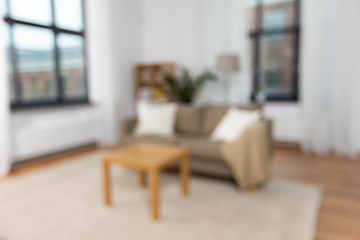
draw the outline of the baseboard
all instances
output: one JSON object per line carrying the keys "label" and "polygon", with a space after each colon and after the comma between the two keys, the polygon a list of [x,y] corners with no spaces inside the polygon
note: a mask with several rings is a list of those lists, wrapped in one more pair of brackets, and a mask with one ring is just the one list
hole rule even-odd
{"label": "baseboard", "polygon": [[277,148],[286,148],[290,149],[299,150],[301,149],[300,144],[295,142],[288,142],[278,141],[274,141],[273,146]]}
{"label": "baseboard", "polygon": [[18,162],[13,163],[12,168],[12,172],[25,168],[37,165],[40,165],[46,162],[50,162],[73,156],[74,155],[80,154],[86,152],[90,150],[94,150],[98,148],[98,145],[95,143],[89,143],[87,144],[68,149],[48,154],[33,158],[31,158]]}

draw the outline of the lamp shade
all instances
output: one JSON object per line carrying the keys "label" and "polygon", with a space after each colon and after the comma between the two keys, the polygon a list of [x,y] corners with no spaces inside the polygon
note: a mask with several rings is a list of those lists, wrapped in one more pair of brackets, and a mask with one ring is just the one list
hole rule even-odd
{"label": "lamp shade", "polygon": [[217,71],[226,73],[230,73],[239,71],[239,60],[237,55],[233,54],[223,54],[219,55],[217,63]]}

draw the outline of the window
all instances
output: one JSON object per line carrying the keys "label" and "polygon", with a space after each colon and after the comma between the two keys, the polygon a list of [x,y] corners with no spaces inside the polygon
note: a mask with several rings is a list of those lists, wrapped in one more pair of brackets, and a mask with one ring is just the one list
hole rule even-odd
{"label": "window", "polygon": [[250,0],[249,13],[249,27],[250,31],[249,36],[250,59],[252,71],[253,87],[253,91],[252,95],[253,99],[259,89],[264,90],[268,101],[297,101],[298,95],[298,72],[299,50],[299,0]]}
{"label": "window", "polygon": [[82,0],[0,0],[4,10],[3,15],[6,34],[5,39],[5,46],[7,51],[8,75],[12,108],[57,104],[66,104],[88,102],[86,74],[85,48]]}

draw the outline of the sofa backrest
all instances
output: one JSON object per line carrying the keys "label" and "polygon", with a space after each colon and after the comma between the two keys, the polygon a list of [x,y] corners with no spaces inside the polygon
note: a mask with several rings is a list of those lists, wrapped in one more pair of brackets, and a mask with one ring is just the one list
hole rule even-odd
{"label": "sofa backrest", "polygon": [[199,130],[201,126],[201,122],[203,110],[203,106],[184,105],[180,105],[179,107],[176,124],[176,130],[177,132],[186,133],[192,133],[196,134],[201,132]]}
{"label": "sofa backrest", "polygon": [[[180,105],[177,117],[176,127],[176,131],[180,133],[205,134],[210,134],[215,128],[222,118],[226,113],[230,105],[208,105],[202,106],[184,105]],[[261,109],[261,105],[248,105],[246,106],[237,106],[238,108],[248,110],[252,110]]]}
{"label": "sofa backrest", "polygon": [[210,134],[215,128],[222,118],[226,113],[229,107],[230,106],[224,105],[209,105],[204,108],[202,125],[201,128],[201,132],[204,134]]}

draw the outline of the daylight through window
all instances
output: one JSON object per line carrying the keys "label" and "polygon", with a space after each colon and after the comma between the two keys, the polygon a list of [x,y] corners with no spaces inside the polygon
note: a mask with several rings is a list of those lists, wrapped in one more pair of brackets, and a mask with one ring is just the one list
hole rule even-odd
{"label": "daylight through window", "polygon": [[249,39],[250,59],[253,77],[253,97],[260,92],[264,92],[268,100],[281,101],[296,101],[298,97],[298,83],[299,39],[299,0],[251,0],[249,8],[249,29],[250,27]]}
{"label": "daylight through window", "polygon": [[0,0],[4,10],[2,13],[4,18],[5,32],[5,45],[7,52],[9,90],[11,97],[11,104],[13,108],[44,105],[72,103],[87,102],[88,100],[87,94],[85,50],[83,15],[83,9],[82,0]]}

